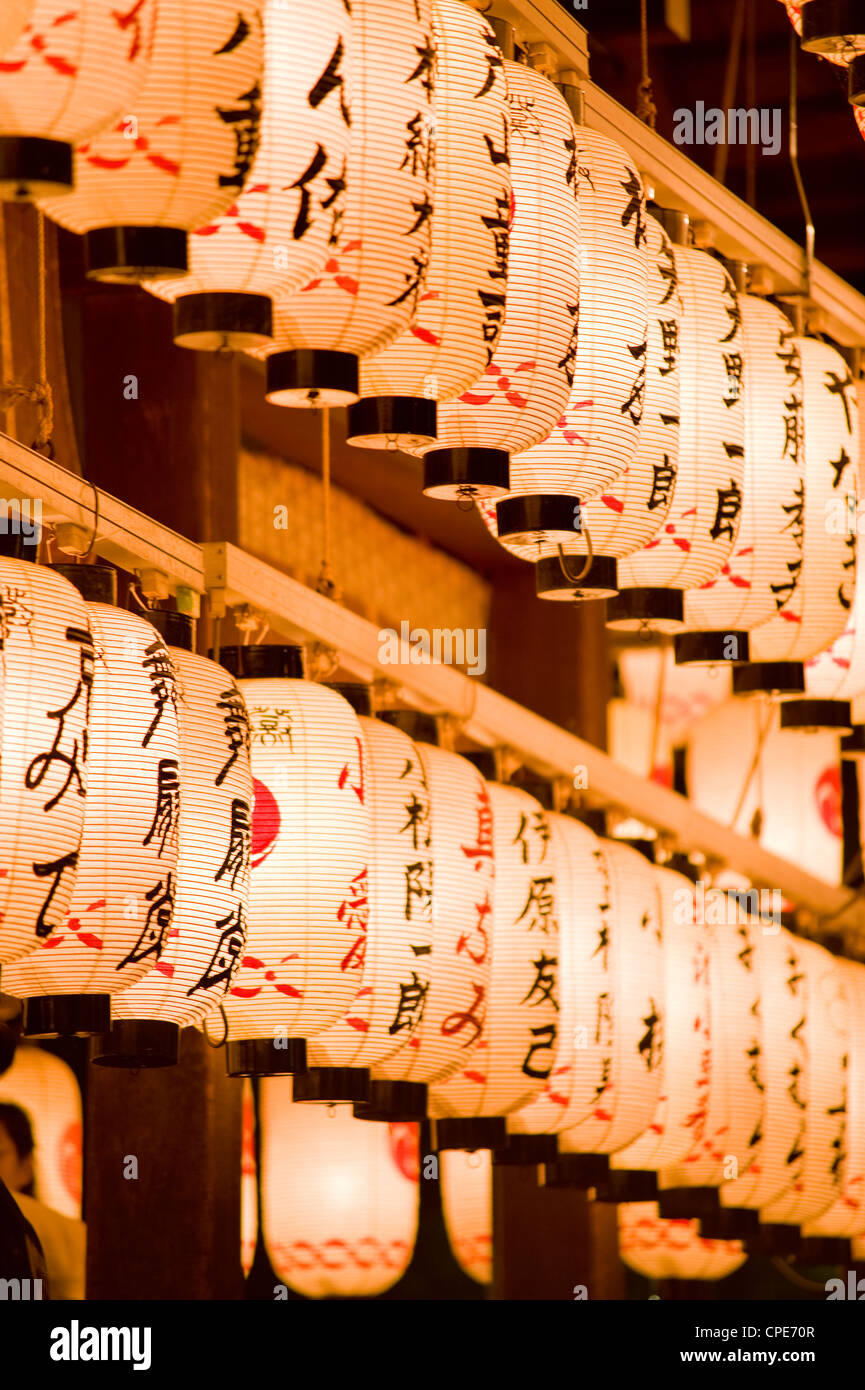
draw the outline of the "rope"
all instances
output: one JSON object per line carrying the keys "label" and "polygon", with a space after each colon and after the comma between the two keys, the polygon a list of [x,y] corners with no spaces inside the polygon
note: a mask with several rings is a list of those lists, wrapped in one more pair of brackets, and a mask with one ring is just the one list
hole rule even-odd
{"label": "rope", "polygon": [[32,446],[35,450],[46,449],[51,456],[50,444],[54,425],[54,412],[53,395],[47,374],[47,329],[45,235],[43,215],[37,210],[37,237],[38,331],[38,374],[36,383],[31,386],[26,386],[19,382],[7,381],[0,383],[0,410],[12,409],[17,405],[26,403],[35,407],[38,413],[38,430]]}
{"label": "rope", "polygon": [[647,0],[640,0],[641,76],[641,80],[637,88],[637,116],[654,130],[656,126],[657,108],[653,98],[653,90],[649,67],[648,45]]}
{"label": "rope", "polygon": [[316,592],[333,600],[339,602],[341,593],[333,577],[331,559],[331,471],[330,418],[329,411],[326,407],[322,412],[322,478],[323,500],[323,555],[321,567],[316,584]]}

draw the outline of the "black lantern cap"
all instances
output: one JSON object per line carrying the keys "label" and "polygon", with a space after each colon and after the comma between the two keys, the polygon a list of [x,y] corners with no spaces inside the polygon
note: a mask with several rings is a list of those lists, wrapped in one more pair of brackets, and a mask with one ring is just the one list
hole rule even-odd
{"label": "black lantern cap", "polygon": [[304,679],[304,650],[301,646],[274,644],[270,645],[236,645],[221,647],[217,659],[212,649],[209,654],[211,659],[215,659],[236,678],[279,678]]}
{"label": "black lantern cap", "polygon": [[[858,37],[865,40],[865,3],[861,0],[809,0],[801,8],[801,46],[804,51],[825,54],[837,54],[846,52],[845,39]],[[808,13],[813,8],[814,14]]]}
{"label": "black lantern cap", "polygon": [[734,696],[756,694],[798,695],[805,692],[805,674],[803,662],[783,661],[766,662],[754,661],[734,668],[732,676],[732,692]]}
{"label": "black lantern cap", "polygon": [[769,1257],[797,1255],[802,1244],[800,1227],[784,1223],[758,1223],[757,1230],[746,1238],[746,1246],[749,1254]]}
{"label": "black lantern cap", "polygon": [[719,1204],[718,1210],[700,1217],[701,1235],[708,1239],[737,1240],[749,1240],[755,1237],[759,1229],[759,1210],[751,1208],[729,1207]]}
{"label": "black lantern cap", "polygon": [[595,1201],[614,1204],[634,1202],[656,1201],[658,1193],[657,1175],[654,1171],[642,1170],[621,1170],[610,1168],[608,1175],[596,1184]]}
{"label": "black lantern cap", "polygon": [[444,500],[479,499],[494,498],[508,491],[510,478],[509,455],[505,450],[482,448],[434,448],[423,455],[424,472],[423,491],[425,495]]}
{"label": "black lantern cap", "polygon": [[[576,583],[571,581],[564,572],[558,556],[540,558],[535,565],[537,597],[553,600],[611,599],[618,593],[617,563],[615,558],[595,555],[587,573]],[[585,562],[584,556],[565,556],[567,567],[580,570]]]}
{"label": "black lantern cap", "polygon": [[85,267],[87,279],[138,282],[148,279],[169,278],[185,274],[188,269],[187,234],[185,230],[158,226],[116,226],[97,228],[85,233]]}
{"label": "black lantern cap", "polygon": [[316,408],[348,405],[356,401],[359,387],[359,360],[355,355],[343,352],[313,349],[299,349],[275,353],[267,358],[266,398],[273,403],[300,408]]}
{"label": "black lantern cap", "polygon": [[499,539],[504,539],[519,536],[529,539],[543,532],[563,532],[573,536],[581,534],[581,503],[579,497],[562,495],[522,495],[516,494],[496,502],[496,520]]}
{"label": "black lantern cap", "polygon": [[189,615],[172,610],[158,609],[150,609],[145,617],[160,634],[167,645],[190,652],[194,650],[195,620]]}
{"label": "black lantern cap", "polygon": [[397,709],[379,711],[378,717],[383,721],[399,729],[414,741],[438,745],[439,739],[438,723],[434,715],[415,710]]}
{"label": "black lantern cap", "polygon": [[44,197],[54,193],[68,192],[73,187],[73,148],[68,143],[35,137],[7,135],[0,137],[0,184],[19,184],[18,194],[23,198]]}
{"label": "black lantern cap", "polygon": [[848,98],[851,104],[859,106],[865,106],[865,54],[852,59],[848,64]]}
{"label": "black lantern cap", "polygon": [[36,535],[30,541],[19,531],[13,532],[8,529],[8,519],[7,522],[7,530],[0,532],[0,557],[21,560],[35,558],[40,537]]}
{"label": "black lantern cap", "polygon": [[180,1028],[176,1024],[159,1020],[120,1019],[114,1021],[110,1032],[95,1039],[90,1060],[99,1066],[137,1070],[177,1065]]}
{"label": "black lantern cap", "polygon": [[421,448],[434,443],[437,435],[437,406],[434,400],[421,397],[399,396],[372,396],[361,398],[349,407],[347,444],[363,448],[386,448],[391,447]]}
{"label": "black lantern cap", "polygon": [[307,1053],[306,1040],[302,1038],[263,1038],[231,1041],[225,1045],[227,1075],[231,1077],[262,1077],[303,1074],[307,1069]]}
{"label": "black lantern cap", "polygon": [[865,724],[854,724],[850,733],[841,739],[840,749],[842,756],[851,758],[865,755]]}
{"label": "black lantern cap", "polygon": [[370,1084],[369,1070],[361,1067],[312,1067],[294,1078],[292,1090],[292,1100],[298,1103],[323,1103],[354,1102],[361,1103],[369,1098]]}
{"label": "black lantern cap", "polygon": [[427,1117],[428,1089],[426,1084],[403,1081],[370,1080],[368,1100],[353,1105],[354,1118],[378,1122],[419,1122]]}
{"label": "black lantern cap", "polygon": [[504,1117],[449,1117],[431,1120],[431,1144],[435,1151],[458,1149],[473,1150],[502,1148],[508,1136]]}
{"label": "black lantern cap", "polygon": [[827,730],[849,734],[852,729],[851,707],[849,701],[830,699],[794,699],[783,702],[780,707],[780,730],[806,731]]}
{"label": "black lantern cap", "polygon": [[560,1153],[555,1161],[542,1165],[541,1170],[542,1185],[549,1188],[570,1187],[586,1190],[605,1180],[609,1173],[609,1157],[605,1154],[580,1154]]}
{"label": "black lantern cap", "polygon": [[534,1166],[556,1162],[558,1154],[558,1140],[556,1134],[534,1134],[508,1133],[506,1144],[493,1150],[492,1159],[493,1166]]}
{"label": "black lantern cap", "polygon": [[24,1019],[23,1034],[28,1037],[91,1036],[106,1033],[111,1025],[111,999],[109,994],[68,994],[35,996],[24,1000]]}
{"label": "black lantern cap", "polygon": [[797,1252],[803,1262],[814,1265],[831,1265],[836,1264],[845,1265],[850,1262],[851,1249],[849,1239],[828,1237],[802,1237]]}
{"label": "black lantern cap", "polygon": [[660,631],[667,627],[671,630],[684,622],[684,603],[682,590],[657,587],[638,587],[620,591],[608,604],[606,626],[614,628],[629,628],[638,627],[645,623],[658,625]]}
{"label": "black lantern cap", "polygon": [[703,1219],[714,1215],[721,1208],[717,1187],[683,1187],[681,1188],[659,1189],[657,1199],[660,1216],[664,1219]]}
{"label": "black lantern cap", "polygon": [[183,295],[176,300],[173,310],[173,337],[178,346],[200,350],[214,350],[220,347],[239,350],[266,344],[273,336],[272,300],[266,295],[226,292],[207,292]]}
{"label": "black lantern cap", "polygon": [[744,631],[723,632],[722,631],[689,631],[676,634],[674,640],[675,660],[677,665],[694,664],[725,664],[730,665],[749,661],[749,634]]}
{"label": "black lantern cap", "polygon": [[372,717],[371,689],[368,684],[357,682],[327,682],[328,687],[341,695],[352,707],[357,715]]}
{"label": "black lantern cap", "polygon": [[501,780],[498,751],[494,748],[487,748],[480,750],[474,750],[460,754],[475,766],[484,778],[489,781],[497,781]]}
{"label": "black lantern cap", "polygon": [[97,602],[117,606],[117,573],[111,566],[100,564],[76,564],[62,563],[51,565],[52,569],[63,577],[75,587],[86,602]]}

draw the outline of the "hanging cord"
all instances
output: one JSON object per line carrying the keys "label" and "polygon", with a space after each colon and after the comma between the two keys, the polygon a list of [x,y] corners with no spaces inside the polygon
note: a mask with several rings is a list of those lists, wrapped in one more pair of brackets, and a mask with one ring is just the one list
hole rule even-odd
{"label": "hanging cord", "polygon": [[337,602],[341,601],[341,593],[333,577],[331,559],[331,461],[330,438],[330,411],[326,408],[321,411],[322,423],[321,445],[322,459],[323,521],[323,553],[321,567],[315,588],[318,593]]}
{"label": "hanging cord", "polygon": [[223,1036],[221,1040],[216,1043],[211,1037],[208,1028],[208,1023],[211,1016],[216,1014],[217,1010],[213,1010],[211,1014],[206,1014],[202,1020],[202,1030],[206,1043],[212,1048],[218,1050],[226,1045],[229,1031],[229,1024],[226,1012],[224,1006],[220,1003],[218,1007],[218,1011],[223,1021]]}
{"label": "hanging cord", "polygon": [[654,711],[651,749],[648,775],[651,780],[656,765],[662,721],[666,680],[666,655],[665,650],[661,649],[660,653],[659,672]]}
{"label": "hanging cord", "polygon": [[53,394],[47,377],[47,329],[45,237],[44,218],[41,212],[36,209],[37,227],[37,295],[38,343],[38,379],[32,386],[26,386],[22,383],[11,381],[0,382],[0,410],[12,409],[19,404],[26,403],[35,406],[38,412],[38,431],[31,447],[38,451],[44,450],[49,457],[53,457],[52,439],[54,424]]}
{"label": "hanging cord", "polygon": [[656,127],[657,110],[653,97],[653,91],[649,68],[647,10],[647,0],[640,0],[641,77],[637,90],[637,116],[653,129]]}
{"label": "hanging cord", "polygon": [[569,571],[566,561],[566,557],[562,544],[557,545],[557,550],[560,567],[569,584],[578,585],[588,574],[592,566],[594,555],[593,547],[589,530],[584,526],[581,534],[585,537],[587,548],[587,554],[585,563],[577,574],[573,574]]}
{"label": "hanging cord", "polygon": [[[725,73],[721,109],[727,111],[734,106],[736,92],[744,26],[746,0],[737,0],[733,16]],[[725,184],[729,152],[729,146],[726,139],[716,147],[714,159],[713,176],[720,184]]]}
{"label": "hanging cord", "polygon": [[[774,711],[770,705],[765,723],[760,732],[752,761],[740,794],[734,815],[730,822],[731,828],[735,828],[744,806],[749,789],[755,776],[758,772],[762,774],[761,760],[763,747],[772,725]],[[759,834],[762,817],[761,807],[758,805],[751,822],[751,831],[754,836]],[[761,796],[757,799],[762,800]]]}
{"label": "hanging cord", "polygon": [[805,222],[805,260],[803,288],[802,292],[806,298],[810,299],[815,247],[815,230],[813,220],[798,161],[798,95],[797,88],[799,44],[795,30],[791,29],[790,38],[789,105],[789,157],[799,199]]}

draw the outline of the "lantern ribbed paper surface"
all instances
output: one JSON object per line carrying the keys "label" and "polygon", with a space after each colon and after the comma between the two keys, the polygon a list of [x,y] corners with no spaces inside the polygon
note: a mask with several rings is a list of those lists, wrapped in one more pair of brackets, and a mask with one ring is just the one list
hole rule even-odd
{"label": "lantern ribbed paper surface", "polygon": [[402,1001],[400,1023],[416,1022],[411,1037],[407,1025],[402,1032],[403,1048],[392,1058],[370,1066],[375,1079],[432,1083],[444,1080],[475,1055],[485,1038],[491,974],[493,895],[495,872],[492,810],[487,783],[473,764],[457,755],[425,743],[417,744],[430,797],[433,865],[432,953],[429,959],[430,982],[425,996],[415,990]]}
{"label": "lantern ribbed paper surface", "polygon": [[[450,400],[465,389],[484,371],[495,351],[504,317],[511,193],[508,163],[497,157],[507,143],[507,93],[502,56],[486,18],[459,0],[436,0],[432,7],[436,47],[436,81],[433,102],[435,153],[435,192],[429,268],[414,324],[388,348],[362,362],[360,373],[361,397],[418,397],[433,401]],[[366,447],[419,447],[435,438],[435,429],[427,439],[381,430],[368,427],[361,407],[349,415],[349,442]]]}
{"label": "lantern ribbed paper surface", "polygon": [[[805,662],[805,687],[807,696],[826,699],[853,700],[865,692],[865,551],[857,523],[857,533],[855,538],[856,574],[852,604],[848,612],[847,623],[843,633],[826,648]],[[846,524],[845,510],[838,504],[841,512],[840,525]]]}
{"label": "lantern ribbed paper surface", "polygon": [[29,562],[1,558],[0,563],[0,593],[3,645],[0,655],[0,740],[0,802],[0,962],[10,962],[29,953],[62,924],[70,902],[83,824],[88,773],[87,724],[93,677],[93,644],[87,607],[77,591],[63,577]]}
{"label": "lantern ribbed paper surface", "polygon": [[[694,588],[717,574],[733,550],[737,538],[744,474],[744,410],[742,394],[742,343],[738,297],[729,274],[715,258],[702,251],[677,245],[673,247],[683,308],[679,338],[680,427],[678,469],[675,496],[663,528],[642,550],[618,564],[619,590],[670,588],[682,590]],[[614,611],[611,625],[639,626],[641,620]],[[668,624],[649,616],[649,627],[662,631]]]}
{"label": "lantern ribbed paper surface", "polygon": [[96,650],[87,741],[88,782],[83,829],[73,892],[66,919],[34,954],[4,969],[4,989],[25,999],[38,995],[113,995],[137,982],[158,962],[167,943],[176,890],[178,820],[180,796],[178,715],[174,665],[158,632],[142,618],[104,603],[86,604]]}
{"label": "lantern ribbed paper surface", "polygon": [[37,0],[26,28],[0,59],[0,149],[5,157],[0,196],[10,198],[62,192],[72,184],[72,147],[133,109],[148,68],[156,12],[156,0],[89,0],[76,6],[65,0]]}
{"label": "lantern ribbed paper surface", "polygon": [[367,937],[370,819],[366,796],[367,771],[360,725],[351,705],[334,691],[308,681],[270,677],[238,681],[249,712],[254,798],[252,830],[249,929],[245,955],[225,1002],[229,1040],[272,1039],[276,1062],[280,1040],[309,1036],[336,1021],[346,1010],[356,990]]}
{"label": "lantern ribbed paper surface", "polygon": [[116,1018],[166,1021],[188,1027],[221,1003],[239,966],[246,938],[250,863],[252,783],[249,758],[248,717],[243,698],[228,671],[206,659],[172,646],[168,651],[177,671],[180,730],[180,789],[177,874],[172,924],[161,958],[145,978],[118,998],[112,1010]]}
{"label": "lantern ribbed paper surface", "polygon": [[821,651],[843,633],[854,596],[856,558],[855,533],[827,526],[827,515],[839,498],[857,497],[858,418],[856,392],[847,364],[836,350],[817,340],[797,337],[792,340],[800,353],[803,378],[804,420],[805,497],[802,518],[804,533],[801,567],[786,582],[786,591],[775,596],[784,603],[777,615],[755,629],[749,640],[751,661],[801,661]]}
{"label": "lantern ribbed paper surface", "polygon": [[842,1186],[833,1204],[819,1218],[803,1227],[804,1237],[818,1236],[853,1237],[865,1233],[865,970],[860,963],[837,958],[835,964],[842,977],[849,1011],[849,1049],[846,1075],[847,1105]]}
{"label": "lantern ribbed paper surface", "polygon": [[[440,450],[492,450],[511,455],[542,441],[560,417],[570,394],[577,331],[579,280],[576,251],[578,230],[576,132],[568,108],[553,84],[526,66],[505,61],[510,116],[511,224],[505,321],[494,355],[484,374],[455,401],[440,406],[438,438],[432,457],[424,455],[428,483]],[[452,486],[426,486],[430,495],[455,496]],[[503,132],[495,157],[503,159],[508,147]],[[476,489],[475,496],[493,495]],[[504,491],[506,482],[492,493]]]}
{"label": "lantern ribbed paper surface", "polygon": [[186,234],[226,211],[246,182],[258,140],[261,109],[262,32],[259,0],[161,0],[148,72],[132,114],[124,114],[113,129],[97,135],[75,153],[75,192],[40,203],[45,214],[76,234],[110,228],[87,238],[88,269],[98,279],[138,280],[163,268],[180,273],[186,269]]}
{"label": "lantern ribbed paper surface", "polygon": [[246,1277],[253,1266],[258,1237],[259,1221],[256,1152],[256,1125],[254,1096],[251,1082],[246,1078],[242,1083],[243,1090],[242,1109],[241,1192],[241,1264]]}
{"label": "lantern ribbed paper surface", "polygon": [[801,360],[793,330],[788,319],[778,308],[751,295],[738,297],[742,321],[742,352],[745,364],[745,470],[742,508],[736,545],[717,575],[685,595],[685,628],[698,631],[748,632],[783,610],[791,595],[790,583],[798,577],[803,555],[803,504],[805,499]]}
{"label": "lantern ribbed paper surface", "polygon": [[77,1219],[81,1217],[82,1173],[82,1101],[78,1082],[72,1069],[61,1059],[35,1046],[19,1045],[11,1067],[0,1076],[0,1103],[12,1103],[23,1109],[30,1119],[35,1142],[34,1163],[36,1199],[64,1215]]}
{"label": "lantern ribbed paper surface", "polygon": [[371,818],[372,842],[368,891],[369,922],[364,948],[354,969],[357,992],[344,1018],[316,1037],[307,1050],[313,1066],[363,1066],[393,1055],[417,1034],[430,981],[435,876],[430,798],[420,753],[406,733],[378,719],[360,717],[368,773],[366,796]]}
{"label": "lantern ribbed paper surface", "polygon": [[386,346],[412,323],[428,266],[433,195],[432,97],[435,57],[429,0],[352,0],[352,58],[348,85],[351,119],[345,214],[334,228],[323,269],[294,294],[281,297],[275,307],[275,355],[268,354],[268,399],[275,404],[312,407],[345,405],[357,397],[358,359]]}
{"label": "lantern ribbed paper surface", "polygon": [[17,40],[30,19],[34,8],[35,0],[6,0],[0,18],[0,57],[4,54]]}
{"label": "lantern ribbed paper surface", "polygon": [[439,1155],[442,1207],[446,1231],[453,1254],[463,1272],[478,1283],[489,1284],[492,1280],[493,1236],[492,1157],[487,1149],[471,1152],[460,1150],[444,1151]]}
{"label": "lantern ribbed paper surface", "polygon": [[419,1202],[418,1126],[371,1124],[353,1118],[350,1108],[292,1104],[285,1079],[266,1079],[261,1082],[260,1103],[262,1187],[262,1228],[268,1255],[278,1278],[294,1291],[309,1298],[375,1296],[394,1286],[411,1262],[417,1233]]}
{"label": "lantern ribbed paper surface", "polygon": [[697,1220],[665,1220],[659,1217],[656,1203],[625,1203],[618,1207],[620,1258],[629,1268],[649,1279],[719,1280],[727,1277],[743,1265],[747,1257],[741,1242],[703,1239]]}
{"label": "lantern ribbed paper surface", "polygon": [[492,959],[484,1036],[467,1064],[444,1084],[431,1089],[429,1112],[434,1117],[500,1116],[519,1109],[539,1094],[551,1072],[556,1051],[559,1010],[559,927],[554,863],[547,818],[539,802],[518,788],[488,782],[486,789],[490,800],[496,870],[491,913]]}
{"label": "lantern ribbed paper surface", "polygon": [[321,0],[312,7],[306,0],[283,0],[264,9],[265,64],[263,78],[259,145],[244,190],[221,215],[198,227],[189,240],[189,275],[183,278],[148,282],[146,288],[160,297],[175,302],[175,339],[186,347],[212,350],[225,345],[239,349],[268,341],[272,333],[271,297],[298,289],[323,267],[344,212],[350,117],[347,92],[351,63],[351,20],[342,0]]}

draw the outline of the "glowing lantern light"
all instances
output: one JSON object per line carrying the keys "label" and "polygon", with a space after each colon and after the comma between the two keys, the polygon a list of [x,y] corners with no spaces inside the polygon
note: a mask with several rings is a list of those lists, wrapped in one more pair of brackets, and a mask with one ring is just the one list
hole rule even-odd
{"label": "glowing lantern light", "polygon": [[359,359],[387,346],[412,323],[423,286],[429,256],[433,158],[431,107],[435,60],[429,0],[357,0],[352,5],[352,53],[348,84],[351,126],[344,216],[333,228],[323,269],[297,293],[281,296],[275,307],[274,350],[261,350],[267,357],[267,399],[276,404],[313,408],[346,405],[357,399]]}
{"label": "glowing lantern light", "polygon": [[0,1078],[0,1103],[12,1103],[24,1110],[30,1119],[35,1142],[34,1161],[34,1185],[36,1199],[64,1215],[78,1219],[81,1214],[82,1179],[82,1102],[78,1082],[72,1069],[63,1061],[38,1047],[22,1045],[18,1047],[11,1067]]}
{"label": "glowing lantern light", "polygon": [[[862,713],[861,697],[865,689],[865,557],[858,533],[856,539],[856,578],[853,599],[844,631],[831,645],[805,662],[805,698],[784,701],[781,710],[781,728],[788,729],[836,728],[846,733],[853,717]],[[850,741],[844,740],[841,747],[844,752],[860,752],[861,730],[854,730]]]}
{"label": "glowing lantern light", "polygon": [[112,1005],[113,1027],[110,1035],[96,1043],[91,1059],[101,1065],[139,1068],[177,1063],[179,1030],[198,1022],[225,998],[244,952],[248,909],[252,790],[249,756],[248,714],[241,694],[227,670],[191,652],[193,622],[182,614],[154,611],[148,616],[169,644],[168,650],[177,674],[180,739],[180,802],[177,835],[178,854],[172,923],[160,958],[145,978],[118,996]]}
{"label": "glowing lantern light", "polygon": [[[33,954],[4,969],[4,990],[25,999],[25,1031],[31,1035],[104,1032],[110,1020],[110,997],[136,983],[158,962],[168,941],[176,886],[178,815],[180,793],[178,720],[174,668],[162,639],[149,622],[100,600],[86,604],[95,648],[87,739],[87,792],[80,850],[69,866],[52,866],[57,879],[76,867],[74,886],[67,917]],[[116,572],[104,566],[64,565],[62,570],[87,598],[115,599]]]}
{"label": "glowing lantern light", "polygon": [[719,573],[685,595],[686,632],[676,636],[676,658],[684,662],[746,661],[749,654],[749,632],[781,611],[790,594],[789,581],[802,564],[802,506],[805,493],[801,359],[790,321],[778,308],[753,296],[739,295],[745,371],[745,459],[744,496],[736,544]]}
{"label": "glowing lantern light", "polygon": [[460,1268],[477,1283],[489,1285],[492,1280],[493,1228],[492,1159],[488,1150],[479,1149],[473,1152],[458,1150],[444,1151],[439,1158],[443,1216],[449,1243]]}
{"label": "glowing lantern light", "polygon": [[73,148],[132,109],[147,71],[156,12],[156,0],[91,0],[71,8],[67,0],[36,0],[27,27],[0,60],[0,197],[8,199],[47,196],[67,191],[72,184]]}
{"label": "glowing lantern light", "polygon": [[242,1105],[241,1203],[241,1265],[245,1276],[249,1275],[253,1265],[258,1239],[259,1224],[256,1149],[256,1128],[254,1099],[251,1082],[246,1078],[242,1083],[243,1090]]}
{"label": "glowing lantern light", "polygon": [[85,237],[86,271],[91,278],[112,281],[139,281],[149,276],[181,274],[187,270],[187,233],[224,213],[245,185],[258,141],[262,44],[260,0],[221,0],[203,6],[195,0],[160,0],[150,67],[132,115],[125,114],[113,129],[96,136],[76,151],[73,193],[40,202],[41,209],[58,224]]}
{"label": "glowing lantern light", "polygon": [[2,15],[0,15],[0,55],[4,54],[17,40],[30,19],[36,0],[6,0]]}
{"label": "glowing lantern light", "polygon": [[302,651],[292,646],[223,647],[219,660],[237,679],[249,713],[254,794],[248,938],[243,959],[223,1005],[227,1020],[227,1065],[231,1075],[264,1075],[305,1070],[307,1037],[330,1026],[347,1010],[357,986],[355,962],[363,953],[367,933],[370,821],[366,795],[367,772],[360,726],[352,708],[337,692],[303,679]]}
{"label": "glowing lantern light", "polygon": [[61,575],[28,562],[4,557],[0,559],[0,614],[2,621],[0,708],[0,798],[4,810],[0,822],[0,962],[11,962],[30,953],[62,923],[71,898],[75,867],[84,821],[88,768],[86,759],[88,710],[91,693],[94,651],[87,607],[77,591]]}
{"label": "glowing lantern light", "polygon": [[674,500],[662,529],[640,551],[618,563],[619,596],[608,607],[608,626],[627,629],[677,630],[684,617],[683,591],[699,586],[717,574],[734,549],[739,521],[744,471],[744,410],[741,386],[742,344],[738,299],[733,281],[721,263],[707,253],[680,244],[673,247],[683,308],[679,337],[680,419],[678,470]]}
{"label": "glowing lantern light", "polygon": [[198,228],[189,239],[189,275],[145,284],[145,289],[174,304],[174,336],[178,345],[198,350],[245,349],[266,343],[272,338],[272,298],[300,288],[325,265],[330,242],[343,214],[350,117],[346,96],[351,60],[351,19],[342,0],[317,0],[313,13],[306,0],[283,0],[264,9],[264,64],[259,143],[245,187],[227,209]]}
{"label": "glowing lantern light", "polygon": [[655,1203],[620,1204],[618,1215],[619,1229],[619,1250],[622,1261],[631,1269],[649,1279],[719,1280],[728,1277],[745,1263],[747,1255],[740,1241],[713,1240],[702,1237],[698,1221],[685,1219],[663,1220]]}
{"label": "glowing lantern light", "polygon": [[429,268],[413,325],[388,348],[360,363],[360,400],[349,409],[348,442],[360,447],[417,449],[435,443],[438,401],[452,400],[472,384],[493,358],[504,318],[511,194],[508,162],[500,158],[507,132],[506,84],[502,56],[486,18],[459,0],[434,0],[432,10],[436,47],[436,80],[433,98],[435,149],[435,194]]}
{"label": "glowing lantern light", "polygon": [[[552,83],[528,67],[505,60],[510,118],[510,168],[513,199],[504,326],[493,357],[484,374],[457,399],[441,406],[436,446],[424,452],[424,492],[437,498],[492,497],[508,490],[508,458],[540,442],[556,424],[569,398],[580,288],[576,252],[578,231],[576,133],[567,105]],[[503,135],[494,157],[504,162],[508,149]]]}
{"label": "glowing lantern light", "polygon": [[261,1223],[266,1249],[277,1276],[292,1290],[307,1297],[373,1297],[397,1284],[410,1265],[417,1232],[419,1204],[419,1145],[417,1125],[369,1125],[353,1118],[349,1106],[321,1107],[292,1104],[285,1082],[272,1079],[261,1082],[260,1103],[262,1203]]}
{"label": "glowing lantern light", "polygon": [[844,528],[827,528],[826,517],[841,496],[856,497],[856,464],[858,444],[856,391],[847,364],[838,352],[820,341],[797,337],[791,341],[798,349],[802,364],[804,411],[804,501],[800,508],[803,539],[801,562],[775,596],[778,613],[753,631],[749,640],[750,663],[735,670],[733,680],[734,695],[765,692],[804,693],[805,685],[803,662],[829,645],[844,631],[854,594],[856,537]]}

